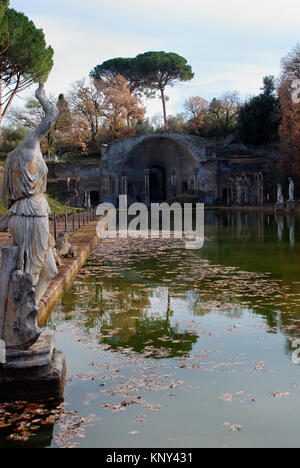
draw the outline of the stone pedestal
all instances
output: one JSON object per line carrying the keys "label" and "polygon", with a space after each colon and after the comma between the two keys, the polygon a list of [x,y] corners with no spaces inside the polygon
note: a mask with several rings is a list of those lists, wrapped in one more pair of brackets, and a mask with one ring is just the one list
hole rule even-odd
{"label": "stone pedestal", "polygon": [[283,211],[284,207],[284,203],[282,202],[277,202],[275,205],[275,212],[279,212]]}
{"label": "stone pedestal", "polygon": [[295,201],[293,200],[288,200],[287,203],[287,211],[289,212],[293,212],[295,209]]}
{"label": "stone pedestal", "polygon": [[41,332],[37,324],[38,308],[34,292],[32,276],[17,269],[18,247],[2,247],[2,264],[0,270],[0,402],[19,401],[37,401],[51,399],[62,402],[64,395],[65,359],[63,353],[54,349],[54,343],[53,334],[48,332]]}
{"label": "stone pedestal", "polygon": [[5,354],[2,353],[2,364],[0,364],[0,402],[18,401],[19,400],[32,402],[35,401],[52,399],[56,401],[62,401],[64,397],[64,379],[66,370],[64,354],[60,351],[54,349],[53,335],[44,331],[36,343],[26,350],[7,349]]}

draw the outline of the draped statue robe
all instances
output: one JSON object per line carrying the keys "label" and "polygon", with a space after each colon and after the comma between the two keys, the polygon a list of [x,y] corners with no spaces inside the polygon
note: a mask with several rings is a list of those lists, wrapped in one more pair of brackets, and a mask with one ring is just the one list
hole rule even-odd
{"label": "draped statue robe", "polygon": [[5,205],[8,209],[9,219],[8,226],[14,242],[19,248],[19,254],[18,269],[24,272],[30,273],[33,277],[35,287],[38,282],[41,271],[45,263],[49,248],[49,222],[48,220],[50,209],[45,195],[47,183],[47,174],[48,170],[43,158],[38,158],[34,161],[26,161],[20,148],[18,148],[8,156],[2,182],[2,191],[1,196]]}
{"label": "draped statue robe", "polygon": [[8,227],[13,239],[14,245],[19,248],[18,263],[17,267],[21,272],[30,274],[33,279],[33,284],[36,289],[36,295],[37,303],[41,299],[51,281],[58,273],[50,241],[49,226],[49,216],[50,210],[46,196],[47,178],[48,170],[40,149],[40,139],[47,134],[58,118],[58,109],[47,100],[44,91],[44,87],[41,83],[35,95],[45,111],[45,116],[37,127],[26,135],[24,141],[14,150],[7,157],[3,176],[0,195],[8,211],[9,218]]}

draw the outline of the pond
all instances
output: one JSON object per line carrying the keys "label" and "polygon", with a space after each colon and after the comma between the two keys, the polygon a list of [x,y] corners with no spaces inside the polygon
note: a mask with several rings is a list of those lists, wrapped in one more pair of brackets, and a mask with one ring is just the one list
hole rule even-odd
{"label": "pond", "polygon": [[23,403],[0,410],[0,421],[4,422],[3,411],[11,415],[12,426],[2,427],[0,434],[0,447],[157,447],[187,448],[198,447],[300,447],[298,423],[300,415],[300,340],[300,277],[299,273],[300,251],[299,219],[252,213],[207,211],[205,217],[205,246],[200,250],[186,250],[179,240],[154,240],[105,240],[99,244],[49,320],[47,327],[55,331],[56,346],[65,353],[67,368],[65,405],[58,408],[40,407]]}

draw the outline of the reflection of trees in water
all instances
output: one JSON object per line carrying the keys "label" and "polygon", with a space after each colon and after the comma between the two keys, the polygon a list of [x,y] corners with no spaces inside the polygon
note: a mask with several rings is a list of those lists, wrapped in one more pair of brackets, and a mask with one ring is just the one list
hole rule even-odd
{"label": "reflection of trees in water", "polygon": [[207,212],[205,218],[205,228],[207,236],[224,237],[230,242],[235,241],[239,243],[249,243],[253,242],[257,244],[263,244],[272,239],[276,239],[280,242],[284,242],[289,243],[293,246],[295,242],[295,232],[299,231],[299,219],[286,216],[278,216],[267,214],[261,212],[223,211],[219,212]]}
{"label": "reflection of trees in water", "polygon": [[108,344],[113,348],[124,347],[130,347],[136,352],[141,352],[148,348],[149,355],[159,357],[157,351],[162,350],[169,351],[162,357],[173,357],[187,353],[192,350],[193,344],[197,342],[197,334],[190,332],[181,332],[178,325],[172,326],[170,320],[173,313],[171,310],[171,299],[169,291],[167,289],[167,309],[164,318],[156,318],[142,314],[139,318],[135,318],[135,322],[133,326],[129,327],[130,323],[130,317],[126,317],[124,313],[121,318],[124,319],[122,328],[117,316],[112,315],[109,321],[104,321],[100,331],[105,334],[111,330],[120,327],[117,334],[104,338],[104,342]]}
{"label": "reflection of trees in water", "polygon": [[[291,257],[287,242],[278,245],[278,231],[275,217],[258,213],[206,213],[206,235],[212,235],[214,240],[206,244],[203,250],[196,252],[183,249],[151,249],[143,252],[140,247],[135,251],[134,247],[117,256],[115,252],[110,260],[110,254],[101,259],[101,266],[96,257],[89,261],[87,266],[94,270],[92,274],[82,279],[82,284],[74,287],[64,296],[63,309],[66,318],[72,320],[76,312],[84,322],[79,326],[87,332],[94,330],[106,334],[105,340],[112,346],[124,345],[139,349],[154,336],[155,345],[159,348],[165,343],[158,340],[169,334],[171,343],[180,332],[167,325],[163,317],[169,313],[162,307],[155,319],[151,317],[153,297],[159,293],[159,287],[165,287],[168,292],[168,298],[178,298],[186,303],[187,312],[197,316],[202,316],[214,311],[220,311],[233,318],[240,318],[245,310],[265,319],[270,332],[274,332],[281,327],[283,332],[290,336],[299,337],[298,324],[292,331],[285,304],[289,304],[289,299],[284,297],[284,284],[290,284],[292,265],[295,266],[296,259]],[[240,291],[235,282],[239,280],[239,272],[253,272],[254,277],[248,281],[257,281],[257,287],[253,293],[242,285]],[[264,294],[266,286],[273,281],[268,278],[261,280],[259,273],[267,270],[275,273],[275,277],[283,279],[282,284],[277,283],[276,288]],[[275,306],[274,294],[279,296],[277,301],[281,305]],[[227,265],[237,269],[232,275]],[[275,244],[278,249],[274,255]],[[217,265],[219,271],[213,271]],[[205,270],[202,276],[201,269]]]}
{"label": "reflection of trees in water", "polygon": [[[75,284],[64,296],[62,303],[62,310],[63,314],[54,318],[56,324],[76,320],[83,332],[104,335],[101,341],[108,344],[113,348],[120,346],[130,347],[139,352],[149,346],[155,351],[165,348],[169,350],[169,358],[191,351],[193,345],[197,340],[197,336],[193,333],[179,331],[179,326],[172,326],[170,322],[173,314],[171,307],[171,297],[168,288],[156,288],[146,284],[133,284],[123,279],[109,279],[102,277],[102,284],[99,284],[99,276],[90,276],[83,280],[82,285]],[[148,315],[154,312],[151,308],[151,298],[156,297],[160,304],[166,303],[165,309],[161,308],[155,316]]]}

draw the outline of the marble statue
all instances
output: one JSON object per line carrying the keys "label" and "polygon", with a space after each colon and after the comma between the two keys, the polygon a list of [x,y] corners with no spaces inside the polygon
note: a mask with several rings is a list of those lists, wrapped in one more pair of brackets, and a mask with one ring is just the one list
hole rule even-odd
{"label": "marble statue", "polygon": [[294,182],[292,178],[289,178],[289,183],[290,181],[289,188],[289,201],[294,201]]}
{"label": "marble statue", "polygon": [[284,203],[284,201],[282,189],[282,185],[278,183],[277,186],[277,203]]}
{"label": "marble statue", "polygon": [[57,401],[62,400],[64,391],[65,361],[63,354],[55,349],[53,334],[39,329],[38,322],[39,303],[51,281],[58,274],[53,249],[53,242],[49,230],[49,216],[50,210],[45,193],[47,184],[47,168],[40,150],[40,139],[46,135],[57,120],[59,110],[46,99],[44,87],[41,83],[36,92],[36,96],[46,114],[38,126],[26,135],[24,141],[7,156],[0,191],[1,197],[8,211],[8,216],[1,220],[2,229],[6,229],[6,222],[13,241],[13,246],[3,246],[1,250],[0,289],[0,342],[2,346],[0,358],[0,401],[22,400],[33,401],[52,398]]}
{"label": "marble statue", "polygon": [[0,195],[8,211],[8,226],[14,245],[18,247],[17,269],[24,274],[32,275],[33,287],[37,304],[41,300],[52,279],[58,274],[49,236],[49,219],[50,210],[46,196],[47,176],[48,170],[40,150],[40,141],[50,130],[57,120],[58,114],[57,108],[48,101],[46,97],[43,84],[40,84],[35,94],[45,113],[44,117],[38,126],[26,135],[24,141],[7,156],[1,187]]}

